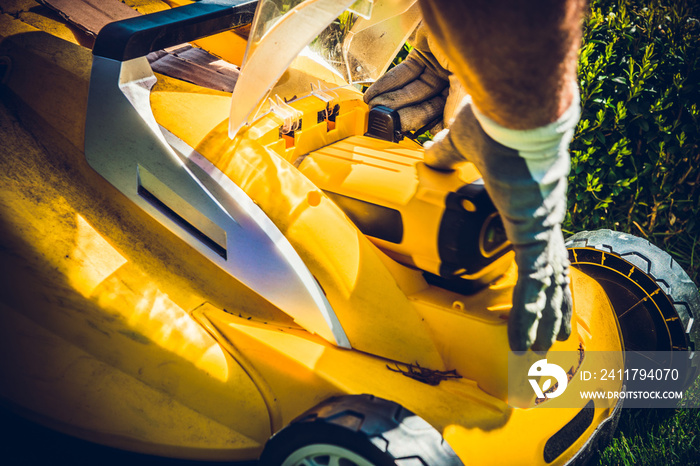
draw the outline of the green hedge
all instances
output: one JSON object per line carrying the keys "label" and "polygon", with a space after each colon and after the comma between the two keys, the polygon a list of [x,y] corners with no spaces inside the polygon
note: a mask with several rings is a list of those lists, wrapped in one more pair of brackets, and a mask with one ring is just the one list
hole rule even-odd
{"label": "green hedge", "polygon": [[[696,282],[700,281],[700,10],[695,1],[658,0],[645,2],[630,0],[592,0],[589,15],[585,18],[583,46],[580,54],[579,74],[582,102],[582,117],[571,145],[572,169],[569,179],[569,208],[564,228],[570,232],[586,229],[610,228],[646,237],[658,246],[670,252]],[[610,465],[700,464],[700,411],[692,410],[624,410],[615,439],[599,456],[600,464]]]}
{"label": "green hedge", "polygon": [[579,75],[582,104],[582,117],[571,145],[572,169],[569,179],[569,209],[564,229],[571,233],[585,229],[609,228],[643,236],[672,254],[698,283],[700,271],[700,55],[700,10],[694,1],[673,1],[593,0],[584,23],[584,38],[579,61]]}

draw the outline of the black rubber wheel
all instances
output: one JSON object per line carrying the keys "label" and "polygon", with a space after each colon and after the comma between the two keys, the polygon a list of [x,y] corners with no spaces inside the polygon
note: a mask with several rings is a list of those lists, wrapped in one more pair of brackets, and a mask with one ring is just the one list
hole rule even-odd
{"label": "black rubber wheel", "polygon": [[396,403],[369,395],[351,395],[329,399],[303,414],[273,436],[267,443],[260,459],[260,466],[318,466],[323,465],[356,466],[435,465],[455,466],[463,464],[438,431],[422,419]]}
{"label": "black rubber wheel", "polygon": [[700,315],[700,294],[697,287],[685,272],[671,256],[646,240],[629,234],[608,230],[578,232],[566,241],[571,264],[598,281],[606,292],[617,316],[625,349],[633,351],[671,351],[688,352],[688,363],[692,368],[690,381],[698,374],[698,358],[693,358],[694,352],[700,341],[700,330],[697,320]]}

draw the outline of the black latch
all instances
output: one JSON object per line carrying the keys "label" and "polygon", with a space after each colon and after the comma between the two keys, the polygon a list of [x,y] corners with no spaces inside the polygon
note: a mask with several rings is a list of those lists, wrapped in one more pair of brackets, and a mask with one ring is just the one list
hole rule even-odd
{"label": "black latch", "polygon": [[404,138],[400,130],[401,126],[398,111],[389,108],[384,106],[376,106],[370,110],[368,121],[368,130],[364,135],[392,142],[398,142]]}

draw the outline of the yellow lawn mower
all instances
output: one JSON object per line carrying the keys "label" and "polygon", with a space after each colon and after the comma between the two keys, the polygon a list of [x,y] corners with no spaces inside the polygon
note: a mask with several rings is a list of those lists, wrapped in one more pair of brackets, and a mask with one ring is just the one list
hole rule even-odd
{"label": "yellow lawn mower", "polygon": [[[377,80],[420,20],[418,6],[407,1],[224,1],[136,0],[99,2],[99,9],[88,8],[89,0],[0,1],[0,131],[3,154],[0,158],[0,265],[0,342],[3,404],[34,421],[80,438],[122,449],[174,458],[281,465],[347,465],[570,464],[584,461],[613,435],[622,403],[596,399],[551,409],[558,400],[531,397],[532,407],[519,406],[509,388],[507,326],[516,271],[503,228],[476,169],[470,163],[448,174],[424,166],[422,145],[396,132],[395,115],[386,109],[367,110],[359,84]],[[576,355],[565,361],[569,392],[581,387],[588,354],[626,350],[673,352],[686,386],[697,376],[698,290],[670,256],[641,239],[611,231],[581,232],[568,239],[574,307],[571,336],[548,352]]]}

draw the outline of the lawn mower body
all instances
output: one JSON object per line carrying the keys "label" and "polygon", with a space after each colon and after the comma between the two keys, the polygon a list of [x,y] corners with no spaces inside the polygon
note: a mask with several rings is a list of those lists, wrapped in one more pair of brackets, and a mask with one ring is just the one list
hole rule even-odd
{"label": "lawn mower body", "polygon": [[[478,173],[470,164],[449,175],[422,166],[422,146],[407,138],[397,143],[366,136],[369,113],[360,91],[312,59],[302,57],[285,70],[271,94],[281,97],[230,137],[231,94],[152,72],[144,55],[176,43],[144,44],[128,34],[127,46],[84,47],[65,21],[38,7],[9,11],[22,5],[11,3],[0,14],[0,57],[3,105],[0,126],[4,151],[0,173],[3,277],[0,292],[2,400],[15,410],[44,425],[94,442],[143,453],[190,459],[239,461],[258,459],[268,439],[298,416],[331,397],[365,393],[400,404],[436,429],[465,464],[565,464],[582,456],[615,428],[615,406],[591,405],[563,409],[517,409],[509,404],[507,322],[516,271],[506,241],[498,235],[492,207],[484,200]],[[573,314],[571,338],[555,344],[551,351],[620,351],[623,347],[619,325],[605,290],[592,277],[572,269]],[[226,27],[205,28],[183,41],[214,35],[201,44],[218,55],[243,56],[243,50],[232,50],[223,30],[251,24],[255,3],[172,6],[149,0],[138,6],[165,12],[151,25],[138,24],[139,32],[178,22],[167,14],[188,6],[188,17],[225,17]],[[444,252],[445,214],[449,210],[463,224],[477,224],[474,251]],[[398,211],[400,228],[380,225]],[[154,37],[169,37],[160,28]]]}

